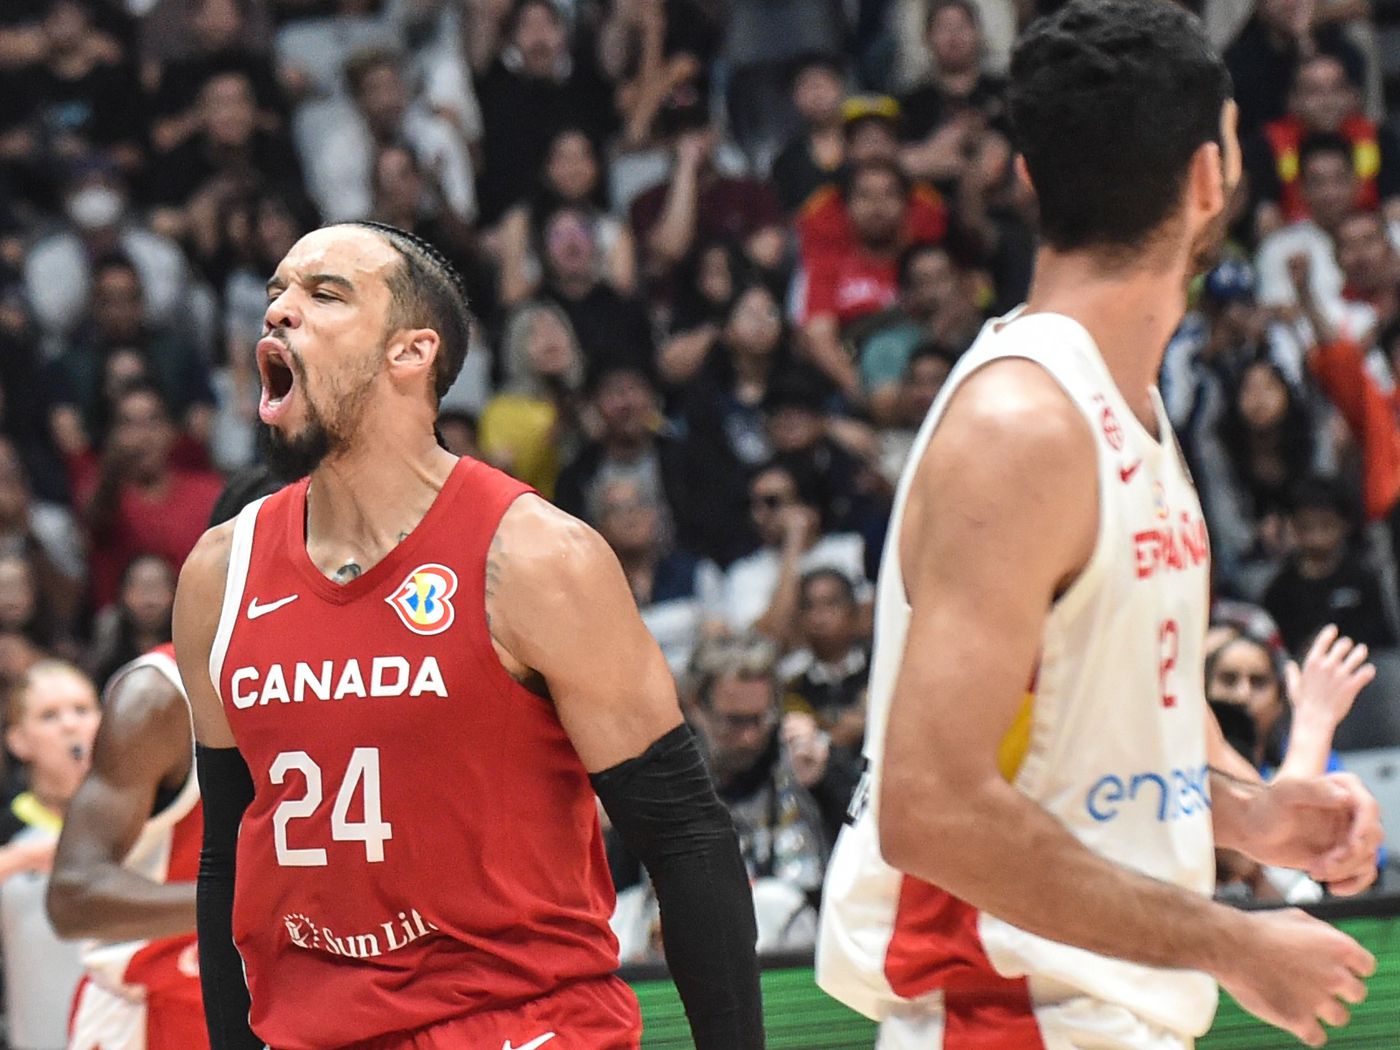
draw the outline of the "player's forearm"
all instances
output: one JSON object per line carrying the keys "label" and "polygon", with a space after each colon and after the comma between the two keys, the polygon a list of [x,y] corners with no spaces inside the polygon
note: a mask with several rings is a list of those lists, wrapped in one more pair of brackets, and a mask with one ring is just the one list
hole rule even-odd
{"label": "player's forearm", "polygon": [[70,874],[56,870],[48,892],[48,913],[55,929],[65,939],[90,938],[113,941],[157,938],[192,933],[196,926],[195,884],[191,882],[157,883],[116,864],[104,864],[93,870]]}
{"label": "player's forearm", "polygon": [[1100,954],[1152,966],[1222,972],[1242,921],[1236,912],[1208,898],[1125,868],[1089,850],[1044,810],[998,778],[983,785],[925,793],[902,791],[887,778],[882,794],[880,831],[884,856],[894,867],[941,887],[971,905],[1030,933]]}

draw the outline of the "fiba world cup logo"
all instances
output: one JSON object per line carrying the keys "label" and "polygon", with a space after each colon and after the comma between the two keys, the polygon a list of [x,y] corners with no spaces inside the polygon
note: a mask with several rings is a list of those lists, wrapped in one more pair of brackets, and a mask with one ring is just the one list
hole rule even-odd
{"label": "fiba world cup logo", "polygon": [[440,564],[431,563],[414,568],[386,601],[395,610],[406,627],[415,633],[427,636],[439,634],[449,628],[456,616],[451,600],[458,587],[458,580],[453,570]]}

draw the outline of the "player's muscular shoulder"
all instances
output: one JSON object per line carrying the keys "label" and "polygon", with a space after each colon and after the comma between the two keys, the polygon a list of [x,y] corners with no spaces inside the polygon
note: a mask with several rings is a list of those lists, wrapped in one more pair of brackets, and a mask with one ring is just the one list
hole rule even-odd
{"label": "player's muscular shoulder", "polygon": [[185,698],[164,674],[152,667],[137,667],[123,674],[109,690],[94,761],[110,757],[120,771],[172,784],[182,783],[190,764],[191,715]]}
{"label": "player's muscular shoulder", "polygon": [[617,568],[610,548],[592,528],[538,497],[526,494],[515,501],[503,516],[488,551],[486,570],[486,613],[492,638],[508,669],[518,677],[541,668],[539,657],[553,631],[571,624],[582,603],[587,604],[589,595],[601,597]]}
{"label": "player's muscular shoulder", "polygon": [[[901,546],[905,565],[916,559],[932,525],[938,534],[992,529],[1029,555],[1040,553],[1059,564],[1065,579],[1075,574],[1091,555],[1097,530],[1097,456],[1092,429],[1061,386],[1040,366],[1028,360],[1011,358],[992,362],[968,377],[954,394],[918,469],[907,512],[911,527],[904,529]],[[975,549],[996,549],[986,542]]]}

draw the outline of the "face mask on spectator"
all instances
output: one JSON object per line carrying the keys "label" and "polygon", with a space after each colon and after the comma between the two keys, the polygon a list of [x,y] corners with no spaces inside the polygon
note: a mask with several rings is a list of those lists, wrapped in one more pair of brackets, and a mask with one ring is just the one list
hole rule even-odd
{"label": "face mask on spectator", "polygon": [[98,230],[113,225],[122,213],[124,202],[122,196],[117,190],[104,186],[91,186],[80,190],[68,199],[67,212],[73,223],[83,230]]}

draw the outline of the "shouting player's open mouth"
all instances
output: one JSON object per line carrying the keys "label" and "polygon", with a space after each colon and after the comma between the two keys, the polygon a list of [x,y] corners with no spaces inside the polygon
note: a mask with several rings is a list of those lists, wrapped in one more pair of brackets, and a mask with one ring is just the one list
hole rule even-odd
{"label": "shouting player's open mouth", "polygon": [[265,336],[256,345],[256,358],[262,384],[262,393],[259,408],[259,417],[265,423],[274,425],[286,409],[295,384],[295,374],[290,365],[290,352],[282,341],[272,336]]}

